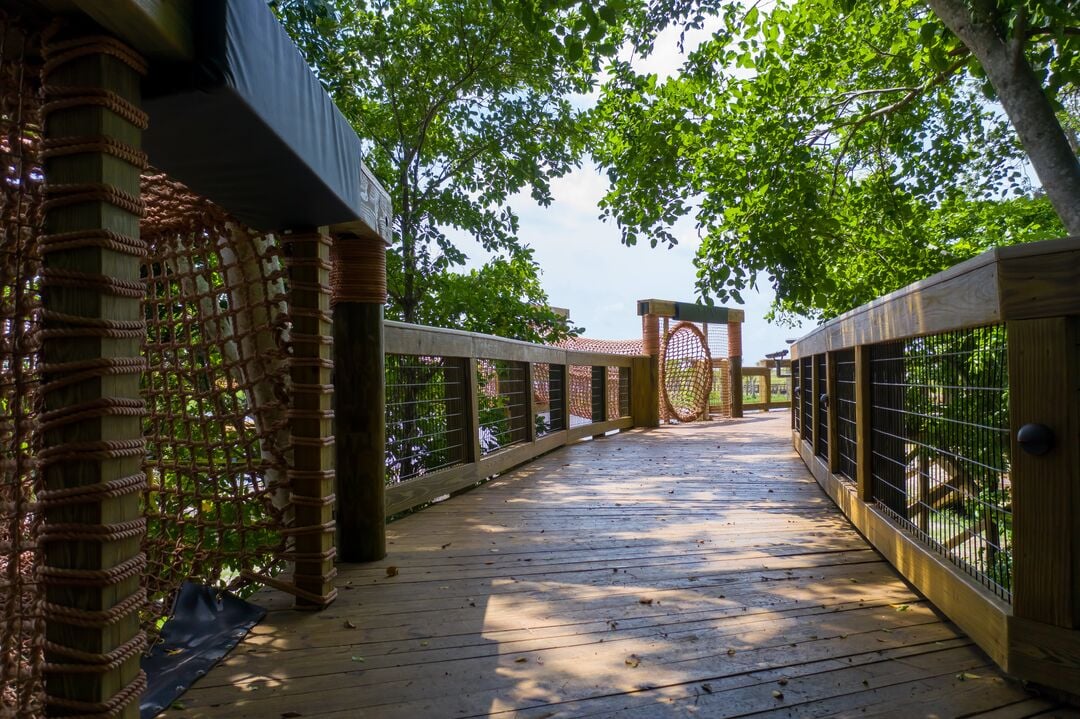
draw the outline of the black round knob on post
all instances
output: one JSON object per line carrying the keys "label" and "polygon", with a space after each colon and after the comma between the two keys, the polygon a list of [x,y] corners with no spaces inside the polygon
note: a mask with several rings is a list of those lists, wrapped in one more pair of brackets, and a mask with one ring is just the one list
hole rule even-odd
{"label": "black round knob on post", "polygon": [[1022,426],[1018,431],[1016,436],[1019,446],[1026,452],[1033,455],[1043,455],[1047,453],[1053,448],[1055,439],[1053,431],[1045,425],[1036,423],[1030,423]]}
{"label": "black round knob on post", "polygon": [[819,396],[819,401],[821,408],[827,411],[829,407],[829,398],[828,394],[824,393]]}

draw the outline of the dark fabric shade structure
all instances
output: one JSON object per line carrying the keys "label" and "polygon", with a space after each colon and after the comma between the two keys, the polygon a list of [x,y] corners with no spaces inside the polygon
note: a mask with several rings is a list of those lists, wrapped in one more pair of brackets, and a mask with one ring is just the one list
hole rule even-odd
{"label": "dark fabric shade structure", "polygon": [[263,0],[203,0],[194,4],[194,62],[156,68],[146,87],[145,107],[151,118],[143,143],[152,163],[204,196],[210,197],[239,220],[256,229],[267,231],[346,223],[361,219],[379,234],[386,234],[386,215],[371,208],[388,207],[384,194],[363,167],[361,142],[309,68],[301,54]]}

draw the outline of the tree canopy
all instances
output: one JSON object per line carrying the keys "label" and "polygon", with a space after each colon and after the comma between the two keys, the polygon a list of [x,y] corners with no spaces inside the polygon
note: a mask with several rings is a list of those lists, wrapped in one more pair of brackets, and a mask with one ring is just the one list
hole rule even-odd
{"label": "tree canopy", "polygon": [[[598,139],[593,151],[612,183],[601,210],[620,225],[624,242],[674,243],[671,225],[682,217],[692,217],[703,239],[698,256],[698,289],[706,296],[735,299],[764,272],[776,292],[778,312],[830,316],[955,263],[990,246],[1062,236],[1080,199],[1080,190],[1040,164],[1030,136],[1018,142],[1015,88],[983,68],[987,59],[927,6],[956,6],[961,0],[921,1],[782,0],[774,5],[660,0],[651,6],[649,24],[639,36],[646,50],[657,30],[673,22],[693,29],[714,21],[718,30],[688,56],[679,74],[665,80],[636,72],[631,62],[616,62],[592,119]],[[1066,138],[1054,113],[1077,84],[1076,2],[971,3],[964,11],[992,29],[1012,57],[1014,76],[1026,70],[1052,116],[1040,120],[1051,142]],[[1029,156],[1053,201],[1033,193],[1026,162]],[[1064,165],[1077,159],[1066,143]]]}
{"label": "tree canopy", "polygon": [[[572,98],[587,90],[604,53],[614,53],[614,40],[602,16],[611,17],[605,6],[585,12],[575,3],[542,8],[487,0],[372,0],[354,3],[343,0],[296,0],[276,3],[277,12],[345,116],[368,145],[368,164],[390,192],[394,207],[394,243],[388,261],[389,316],[420,323],[439,323],[464,314],[472,324],[519,337],[566,333],[566,322],[548,309],[532,253],[518,241],[518,219],[508,201],[525,190],[542,206],[551,203],[550,181],[576,166],[583,147],[581,115]],[[472,251],[463,238],[496,258],[483,270],[451,276]],[[476,301],[452,312],[439,305],[440,292],[461,295],[463,284],[486,302]],[[487,285],[493,281],[512,281],[516,284],[493,293]],[[515,324],[504,321],[512,315],[522,318]]]}

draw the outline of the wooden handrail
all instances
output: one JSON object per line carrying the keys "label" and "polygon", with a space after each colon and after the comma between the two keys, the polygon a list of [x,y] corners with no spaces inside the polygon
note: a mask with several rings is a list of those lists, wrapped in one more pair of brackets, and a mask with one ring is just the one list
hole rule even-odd
{"label": "wooden handrail", "polygon": [[791,359],[857,346],[988,325],[1013,320],[1053,317],[1080,313],[1080,236],[992,249],[942,272],[881,297],[841,315],[813,330],[792,345]]}
{"label": "wooden handrail", "polygon": [[485,359],[586,366],[632,367],[635,358],[641,356],[577,351],[485,334],[390,321],[384,323],[386,354],[452,357],[473,357]]}
{"label": "wooden handrail", "polygon": [[[637,426],[651,426],[655,421],[658,393],[655,376],[650,370],[650,357],[576,351],[484,334],[387,321],[383,325],[385,354],[459,359],[465,363],[467,377],[464,387],[465,395],[456,400],[468,407],[462,429],[472,444],[479,433],[479,420],[476,409],[478,389],[472,376],[479,360],[491,360],[527,363],[526,377],[531,377],[533,364],[548,364],[564,373],[563,429],[537,437],[532,418],[528,417],[526,439],[485,455],[475,447],[457,464],[406,480],[385,489],[385,510],[388,515],[411,509],[467,487],[571,442]],[[565,381],[570,366],[629,368],[630,414],[613,419],[602,416],[580,426],[569,427],[569,384]],[[607,397],[607,373],[593,370],[593,382],[601,380],[603,400]],[[526,412],[532,414],[531,401],[526,402]],[[530,399],[532,382],[527,382]]]}

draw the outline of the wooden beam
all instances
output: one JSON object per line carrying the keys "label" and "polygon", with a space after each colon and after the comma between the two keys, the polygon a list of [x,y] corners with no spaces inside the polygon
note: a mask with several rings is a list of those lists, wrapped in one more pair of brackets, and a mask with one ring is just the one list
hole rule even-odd
{"label": "wooden beam", "polygon": [[[50,714],[103,714],[133,719],[139,715],[138,694],[144,684],[138,668],[143,644],[139,626],[140,582],[146,559],[140,553],[140,478],[145,449],[140,416],[141,344],[143,338],[139,249],[122,253],[101,240],[103,230],[137,241],[139,228],[140,167],[94,146],[109,142],[138,154],[142,129],[93,101],[97,95],[111,92],[136,107],[140,106],[140,72],[113,56],[93,49],[93,41],[86,41],[89,51],[57,66],[46,78],[46,88],[71,88],[76,101],[85,89],[85,103],[48,112],[43,135],[56,148],[68,141],[83,148],[50,153],[45,162],[48,194],[43,232],[83,240],[87,246],[44,251],[42,281],[44,322],[40,467],[44,524],[41,533],[43,563],[38,572],[50,607],[45,612],[46,661],[64,667],[45,674],[46,705]],[[50,501],[50,493],[84,491],[76,502]],[[62,34],[54,40],[79,42],[79,34]],[[107,491],[119,483],[123,491]]]}
{"label": "wooden beam", "polygon": [[190,61],[194,56],[193,27],[192,23],[194,0],[35,0],[50,13],[61,15],[84,15],[150,59],[178,62]]}
{"label": "wooden beam", "polygon": [[[1078,321],[1076,317],[1012,321],[1007,324],[1012,478],[1014,602],[1015,616],[1063,628],[1077,628],[1080,621],[1080,454],[1080,358]],[[1046,425],[1054,434],[1054,447],[1044,455],[1029,454],[1018,444],[1016,435],[1021,427],[1030,423]]]}
{"label": "wooden beam", "polygon": [[[386,376],[383,346],[383,305],[378,303],[336,302],[333,311],[333,338],[334,366],[340,369],[334,373],[337,551],[341,560],[348,562],[377,561],[386,555],[385,520],[386,446]],[[357,242],[366,240],[337,238],[336,242]]]}
{"label": "wooden beam", "polygon": [[826,384],[827,406],[826,412],[828,433],[828,464],[830,473],[838,473],[840,461],[839,438],[839,428],[837,392],[837,365],[836,358],[833,353],[827,353],[826,358]]}
{"label": "wooden beam", "polygon": [[872,501],[872,452],[871,439],[872,435],[871,378],[871,347],[860,345],[855,348],[855,412],[856,434],[856,476],[857,496],[863,501]]}
{"label": "wooden beam", "polygon": [[389,244],[393,241],[393,231],[392,227],[393,209],[389,194],[366,165],[361,161],[360,196],[356,202],[360,207],[360,216],[351,221],[330,226],[331,234],[354,234],[360,237],[377,237]]}

